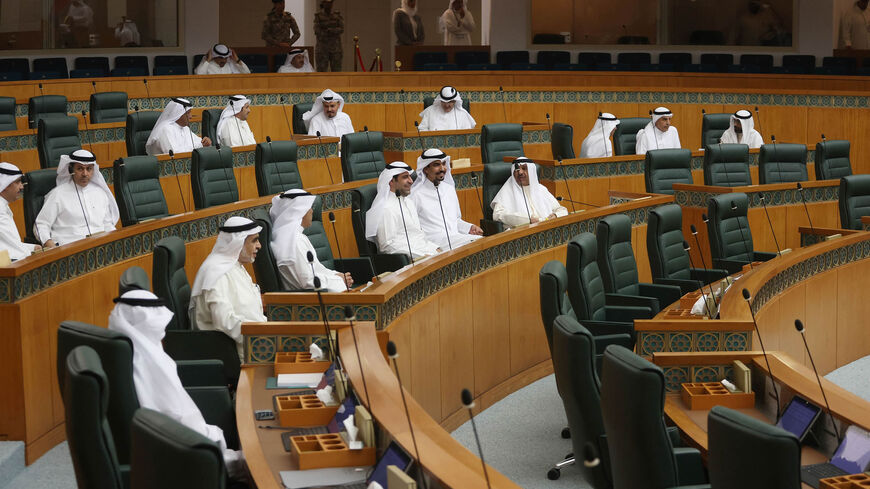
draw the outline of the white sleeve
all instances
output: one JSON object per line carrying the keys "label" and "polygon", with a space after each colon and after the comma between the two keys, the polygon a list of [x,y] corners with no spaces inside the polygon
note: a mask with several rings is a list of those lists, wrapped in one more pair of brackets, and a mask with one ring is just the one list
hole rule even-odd
{"label": "white sleeve", "polygon": [[460,233],[465,234],[469,234],[470,229],[473,225],[471,223],[467,222],[460,218],[460,219],[457,220],[457,229]]}
{"label": "white sleeve", "polygon": [[843,40],[845,46],[852,46],[851,20],[851,16],[849,10],[843,14],[841,22],[841,29]]}
{"label": "white sleeve", "polygon": [[428,110],[427,110],[423,112],[423,115],[420,123],[417,130],[421,131],[430,131],[429,112]]}
{"label": "white sleeve", "polygon": [[382,215],[382,219],[378,226],[376,237],[379,253],[395,253],[408,254],[410,253],[404,231],[397,223],[395,217],[390,213],[385,211]]}
{"label": "white sleeve", "polygon": [[220,278],[212,289],[202,291],[203,301],[206,305],[209,311],[215,329],[223,332],[229,336],[238,344],[242,343],[241,326],[245,319],[237,315],[229,300],[226,293],[227,285],[227,275]]}
{"label": "white sleeve", "polygon": [[206,57],[203,57],[200,63],[194,70],[194,74],[199,75],[204,75],[208,74],[208,62]]}
{"label": "white sleeve", "polygon": [[316,136],[316,135],[319,130],[323,135],[323,131],[320,131],[320,123],[318,116],[313,116],[309,121],[308,135],[312,136]]}
{"label": "white sleeve", "polygon": [[58,192],[50,192],[46,197],[43,206],[34,223],[34,231],[37,238],[43,244],[52,239],[52,228],[59,214],[59,209],[57,197]]}
{"label": "white sleeve", "polygon": [[641,128],[638,132],[636,136],[636,154],[641,155],[645,154],[647,152],[645,136],[645,130]]}
{"label": "white sleeve", "polygon": [[528,213],[521,214],[508,212],[501,203],[493,203],[493,220],[501,222],[511,228],[530,223]]}
{"label": "white sleeve", "polygon": [[470,33],[474,31],[476,24],[474,18],[470,12],[466,10],[466,15],[461,21],[462,26],[464,30]]}
{"label": "white sleeve", "polygon": [[244,62],[240,59],[238,63],[236,63],[236,68],[240,74],[250,74],[251,72],[250,70]]}
{"label": "white sleeve", "polygon": [[681,144],[678,131],[676,127],[671,127],[671,129],[673,129],[675,133],[676,144],[676,148],[680,148],[682,147]]}

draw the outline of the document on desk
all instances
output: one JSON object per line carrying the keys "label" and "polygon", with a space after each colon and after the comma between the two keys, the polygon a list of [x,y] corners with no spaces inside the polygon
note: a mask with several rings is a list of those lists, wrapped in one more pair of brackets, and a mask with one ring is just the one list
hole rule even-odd
{"label": "document on desk", "polygon": [[320,373],[306,373],[304,374],[278,374],[276,385],[279,388],[316,388],[324,374]]}
{"label": "document on desk", "polygon": [[369,472],[372,467],[339,467],[335,468],[331,468],[304,470],[282,471],[280,473],[283,485],[288,489],[299,489],[342,486],[345,487],[352,484],[365,484]]}

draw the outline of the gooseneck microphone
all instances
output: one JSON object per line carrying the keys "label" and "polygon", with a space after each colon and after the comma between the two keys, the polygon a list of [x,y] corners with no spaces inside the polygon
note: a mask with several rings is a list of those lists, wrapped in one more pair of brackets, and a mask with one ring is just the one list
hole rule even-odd
{"label": "gooseneck microphone", "polygon": [[97,93],[96,88],[96,82],[94,81],[91,82],[92,87],[92,91],[95,95]]}
{"label": "gooseneck microphone", "polygon": [[45,95],[43,88],[43,84],[39,82],[38,87],[40,91],[40,93],[42,96],[46,96]]}
{"label": "gooseneck microphone", "polygon": [[[230,183],[230,172],[229,174],[227,168],[221,164],[223,171],[225,179],[225,183],[227,188],[227,192],[231,194],[232,190]],[[214,146],[218,153],[218,160],[222,162],[221,152],[222,146],[217,142]],[[232,166],[232,157],[230,157],[230,163]],[[191,138],[193,134],[190,130]],[[193,154],[191,151],[191,159]],[[232,168],[229,171],[232,172]],[[232,153],[232,150],[229,151]]]}
{"label": "gooseneck microphone", "polygon": [[288,131],[288,137],[292,139],[293,132],[287,115],[286,106],[286,98],[283,94],[280,98],[282,107],[282,111]]}
{"label": "gooseneck microphone", "polygon": [[506,109],[504,95],[504,90],[502,86],[499,86],[499,91],[503,112],[504,122],[507,123],[508,121],[506,113]]}
{"label": "gooseneck microphone", "polygon": [[95,155],[92,144],[89,132],[89,127],[87,113],[84,109],[81,113],[86,129],[85,134],[86,138],[89,148],[90,152]]}
{"label": "gooseneck microphone", "polygon": [[185,213],[187,213],[187,209],[180,181],[178,170],[175,165],[174,155],[174,151],[170,149],[168,153],[175,178],[182,203],[183,207]]}
{"label": "gooseneck microphone", "polygon": [[771,382],[776,400],[776,422],[778,422],[780,417],[780,401],[779,394],[776,387],[776,382],[771,369],[768,358],[759,329],[755,315],[750,302],[751,295],[745,287],[742,291],[743,298],[744,298],[751,314],[756,334],[759,340],[763,355],[767,368],[769,374],[771,378]]}
{"label": "gooseneck microphone", "polygon": [[[339,255],[339,259],[342,264],[344,264],[342,255],[341,248],[336,229],[336,220],[334,212],[330,211],[328,215],[329,222],[331,223],[337,250]],[[350,291],[350,285],[348,285],[345,278],[345,284],[348,291]],[[341,269],[341,273],[345,274],[345,271]],[[341,268],[345,268],[344,266]]]}
{"label": "gooseneck microphone", "polygon": [[555,197],[559,202],[566,201],[572,203],[572,207],[573,209],[573,204],[576,204],[583,205],[595,208],[600,208],[604,206],[600,206],[580,201],[576,201],[564,198],[560,196]]}
{"label": "gooseneck microphone", "polygon": [[[698,232],[694,224],[690,224],[690,231],[694,238],[702,264],[703,268],[707,270],[707,267],[698,237]],[[718,303],[714,293],[713,295],[712,285],[710,285],[711,296],[713,297],[714,304],[718,309]],[[702,214],[702,220],[706,223],[708,220],[706,214]],[[691,256],[689,253],[690,262],[690,266],[692,266]],[[686,248],[687,253],[690,248]]]}
{"label": "gooseneck microphone", "polygon": [[[530,212],[528,204],[523,186],[520,182],[517,182],[527,213],[529,220],[529,224],[532,224]],[[519,164],[514,163],[514,172],[519,170]],[[511,178],[514,178],[514,181],[516,181],[516,177],[512,174]]]}
{"label": "gooseneck microphone", "polygon": [[143,79],[143,83],[146,90],[146,93],[148,98],[149,106],[153,107],[153,105],[151,99],[150,90],[148,86],[148,81],[147,79]]}
{"label": "gooseneck microphone", "polygon": [[472,410],[474,406],[474,401],[471,392],[467,389],[463,389],[461,392],[461,400],[464,407],[468,409],[471,423],[483,469],[483,470],[487,484],[487,488],[491,488],[490,480],[489,480],[487,467],[484,458],[482,447],[474,418],[474,415]]}
{"label": "gooseneck microphone", "polygon": [[823,143],[826,143],[826,138],[824,133],[821,134],[821,139]]}
{"label": "gooseneck microphone", "polygon": [[406,104],[405,90],[404,89],[400,89],[400,94],[402,99],[403,119],[403,124],[402,124],[404,128],[407,128],[407,121],[405,104]]}
{"label": "gooseneck microphone", "polygon": [[319,142],[318,150],[322,149],[324,151],[323,156],[324,163],[326,168],[327,169],[331,184],[335,184],[328,162],[326,154],[326,150],[324,146],[323,148],[321,133],[319,130],[315,132]]}
{"label": "gooseneck microphone", "polygon": [[558,160],[562,175],[563,183],[565,184],[566,190],[568,194],[568,198],[567,200],[571,203],[572,207],[572,212],[576,212],[575,203],[571,194],[570,187],[568,183],[567,178],[565,173],[565,169],[561,158],[558,159]]}
{"label": "gooseneck microphone", "polygon": [[[327,313],[322,297],[321,288],[321,279],[315,275],[313,279],[313,284],[317,295],[323,321],[328,346],[332,354],[334,359],[338,358],[338,353],[332,338],[330,325],[329,325]],[[306,257],[312,269],[313,274],[313,266],[314,256],[312,252],[308,250]]]}
{"label": "gooseneck microphone", "polygon": [[422,468],[423,466],[417,445],[416,439],[407,404],[403,386],[400,375],[396,359],[398,356],[396,345],[393,341],[387,341],[387,351],[388,357],[392,360],[393,366],[399,386],[399,389],[411,436],[414,449],[414,455],[420,467],[418,472],[422,487],[426,488],[425,479]]}
{"label": "gooseneck microphone", "polygon": [[[282,194],[286,190],[284,186],[284,180],[283,175],[281,170],[281,166],[279,162],[275,161],[275,167],[279,177],[280,188]],[[270,136],[266,136],[266,141],[269,147],[269,156],[268,161],[273,162],[274,154],[272,146],[272,139]]]}
{"label": "gooseneck microphone", "polygon": [[600,460],[594,447],[592,443],[587,441],[584,445],[584,466],[588,468],[594,468],[600,465]]}
{"label": "gooseneck microphone", "polygon": [[368,126],[364,126],[364,133],[365,133],[370,155],[370,160],[374,173],[373,178],[378,178],[380,171],[377,167],[374,156],[373,151],[371,151],[372,146],[370,139]]}
{"label": "gooseneck microphone", "polygon": [[361,361],[357,337],[355,333],[355,323],[356,319],[352,305],[345,305],[344,310],[345,317],[350,323],[349,329],[350,328],[356,352],[357,359],[366,399],[366,404],[370,411],[372,408],[368,392],[364,370]]}
{"label": "gooseneck microphone", "polygon": [[401,190],[395,190],[395,195],[398,201],[401,216],[407,244],[409,252],[409,256],[411,261],[412,267],[414,264],[414,259],[412,250],[407,229],[406,221],[404,215],[403,206],[401,198]]}
{"label": "gooseneck microphone", "polygon": [[839,443],[843,442],[841,436],[838,430],[829,404],[816,367],[806,339],[806,331],[801,319],[796,319],[794,323],[795,324],[795,328],[800,334],[803,340],[805,347],[805,349],[810,359],[813,370],[827,409],[830,421],[836,437]]}
{"label": "gooseneck microphone", "polygon": [[812,233],[815,235],[815,231],[806,202],[803,192],[803,186],[799,181],[797,184],[797,189],[807,216]]}
{"label": "gooseneck microphone", "polygon": [[[752,250],[750,250],[745,235],[743,231],[743,226],[738,216],[737,222],[742,241],[744,245],[744,249],[748,259],[749,263],[750,269],[753,269],[754,254]],[[736,212],[738,205],[737,207],[736,201],[732,200],[731,205],[731,210]],[[747,228],[748,226],[748,216],[747,218]]]}
{"label": "gooseneck microphone", "polygon": [[[73,184],[76,195],[79,203],[89,236],[93,234],[89,226],[89,222],[84,208],[83,203],[77,183],[71,177],[71,183]],[[70,165],[70,173],[72,174],[74,169]]]}
{"label": "gooseneck microphone", "polygon": [[486,215],[485,210],[484,202],[480,193],[479,179],[476,173],[472,172],[470,176],[473,185],[477,194],[478,199],[476,200],[480,203],[481,211],[481,224]]}
{"label": "gooseneck microphone", "polygon": [[764,211],[766,215],[769,225],[774,241],[777,250],[777,254],[781,257],[782,256],[782,252],[777,239],[775,231],[772,225],[772,223],[766,204],[766,200],[763,192],[759,192],[759,197],[763,206]]}
{"label": "gooseneck microphone", "polygon": [[[690,262],[690,267],[694,267],[692,259],[690,253],[690,247],[687,241],[683,240],[683,247],[687,254]],[[705,298],[703,301],[707,310],[710,319],[715,319],[712,311],[710,308],[708,301]],[[703,284],[701,280],[697,280],[701,294],[704,295]],[[712,285],[709,285],[710,295],[713,299],[715,305],[715,296],[713,292]]]}
{"label": "gooseneck microphone", "polygon": [[452,250],[452,245],[448,228],[446,221],[446,217],[444,213],[443,206],[439,190],[440,180],[436,180],[432,182],[435,188],[439,203],[439,207],[441,212],[443,224],[444,224],[445,234],[446,235],[449,249]]}
{"label": "gooseneck microphone", "polygon": [[[414,125],[418,135],[418,139],[420,139],[422,138],[419,127],[419,121],[414,120]],[[422,144],[421,142],[421,146],[422,148]]]}
{"label": "gooseneck microphone", "polygon": [[758,131],[760,136],[762,133],[762,127],[760,115],[758,106],[755,106],[754,109],[756,117],[756,119],[758,122],[758,127],[757,131]]}
{"label": "gooseneck microphone", "polygon": [[773,147],[773,157],[777,164],[777,168],[779,179],[779,183],[784,183],[785,181],[782,175],[781,165],[776,155],[776,140],[775,135],[771,134],[771,139]]}

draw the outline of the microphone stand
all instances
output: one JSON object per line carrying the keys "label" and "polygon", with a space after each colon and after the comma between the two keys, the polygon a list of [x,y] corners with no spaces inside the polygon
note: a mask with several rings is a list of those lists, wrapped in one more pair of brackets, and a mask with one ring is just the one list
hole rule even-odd
{"label": "microphone stand", "polygon": [[274,160],[274,154],[272,146],[272,139],[270,136],[266,136],[266,141],[269,146],[269,155],[268,162],[275,162],[275,167],[279,177],[280,188],[282,194],[286,190],[284,186],[284,181],[280,163]]}
{"label": "microphone stand", "polygon": [[[690,247],[687,241],[683,240],[683,247],[687,254],[689,258],[691,268],[693,265],[690,253],[689,254]],[[710,319],[714,319],[714,316],[706,299],[703,300]],[[702,280],[698,280],[699,289],[703,297],[704,293]],[[713,291],[712,285],[707,284],[709,285],[710,295],[713,299],[715,305],[715,295]]]}
{"label": "microphone stand", "polygon": [[446,217],[444,213],[442,201],[440,195],[439,186],[441,182],[438,179],[432,182],[435,188],[439,203],[439,207],[441,212],[442,218],[444,224],[445,232],[447,239],[449,249],[452,251],[452,246],[450,238],[449,232],[446,221]]}
{"label": "microphone stand", "polygon": [[562,177],[564,183],[566,187],[566,190],[568,194],[568,200],[572,205],[572,212],[576,212],[576,210],[573,199],[571,194],[570,187],[568,183],[567,178],[565,174],[565,170],[561,157],[558,161],[561,169]]}
{"label": "microphone stand", "polygon": [[86,129],[85,134],[89,149],[92,154],[95,154],[92,145],[90,138],[89,131],[89,127],[88,123],[87,112],[83,109],[81,113]]}
{"label": "microphone stand", "polygon": [[168,152],[173,170],[179,193],[185,213],[187,213],[187,209],[180,182],[180,179],[177,168],[175,166],[174,153],[173,149]]}
{"label": "microphone stand", "polygon": [[[83,202],[81,196],[79,192],[78,185],[72,177],[70,182],[73,184],[82,213],[88,232],[88,237],[92,234],[84,207],[83,206]],[[71,176],[73,174],[72,167],[71,168],[70,172]]]}
{"label": "microphone stand", "polygon": [[[518,184],[521,195],[523,197],[523,201],[526,209],[529,220],[529,225],[532,224],[530,212],[524,190],[522,185],[518,182],[516,180],[515,176],[512,175],[511,178],[514,178],[514,181]],[[515,162],[514,167],[514,171],[520,168]]]}
{"label": "microphone stand", "polygon": [[472,182],[475,188],[477,196],[477,201],[480,202],[481,210],[481,223],[482,225],[486,215],[485,210],[484,202],[482,197],[480,193],[480,188],[478,184],[479,179],[477,176],[477,174],[472,172],[470,176]]}
{"label": "microphone stand", "polygon": [[409,236],[407,231],[407,227],[404,215],[403,207],[401,199],[401,191],[397,189],[395,193],[400,209],[401,216],[407,244],[408,245],[409,255],[411,261],[411,265],[414,266],[414,259],[412,249],[410,243]]}
{"label": "microphone stand", "polygon": [[833,427],[835,436],[837,437],[838,443],[843,442],[834,420],[833,415],[824,390],[822,386],[818,372],[806,340],[806,331],[801,320],[797,319],[795,321],[795,328],[801,335],[814,372],[827,409],[832,427]]}
{"label": "microphone stand", "polygon": [[387,352],[389,357],[392,361],[398,383],[402,401],[408,423],[416,458],[419,466],[420,466],[419,477],[421,485],[424,489],[428,488],[425,477],[423,473],[423,466],[418,448],[414,431],[409,412],[405,395],[396,360],[398,356],[396,345],[393,341],[388,341],[387,346]]}
{"label": "microphone stand", "polygon": [[588,203],[579,201],[575,201],[564,198],[560,196],[557,196],[556,199],[560,202],[564,201],[568,201],[572,203],[572,209],[574,203],[587,206],[595,208],[600,208],[604,206],[601,206],[595,205]]}
{"label": "microphone stand", "polygon": [[[754,268],[752,264],[754,259],[754,253],[749,248],[742,228],[743,228],[738,216],[737,220],[742,241],[744,245],[744,249],[748,259],[749,263],[750,269]],[[733,211],[737,210],[737,205],[735,201],[731,201],[731,210]],[[747,218],[747,228],[748,226],[748,216]]]}
{"label": "microphone stand", "polygon": [[808,218],[809,224],[814,235],[815,235],[815,231],[807,206],[803,192],[803,186],[799,181],[797,184],[797,189],[801,198],[805,212]]}
{"label": "microphone stand", "polygon": [[355,321],[356,319],[352,305],[345,305],[344,310],[345,317],[350,323],[349,328],[351,331],[359,367],[360,373],[362,380],[366,398],[366,404],[371,411],[372,406],[368,392],[364,370],[361,361],[357,338],[355,331]]}
{"label": "microphone stand", "polygon": [[[690,226],[690,231],[694,238],[702,262],[702,266],[707,270],[707,266],[701,249],[697,230],[693,223]],[[714,303],[718,310],[718,302],[712,289],[712,285],[710,285],[711,296],[713,297]],[[702,219],[706,224],[708,220],[706,214],[702,214]],[[694,266],[692,264],[691,256],[689,253],[690,266]],[[688,254],[689,248],[685,248]]]}
{"label": "microphone stand", "polygon": [[280,99],[281,100],[282,110],[287,128],[289,137],[292,139],[293,132],[286,112],[286,106],[285,104],[286,98],[283,94]]}
{"label": "microphone stand", "polygon": [[762,133],[762,127],[760,115],[758,106],[755,106],[754,109],[758,123],[759,128],[758,130],[760,136]]}
{"label": "microphone stand", "polygon": [[776,160],[778,173],[779,177],[779,182],[777,183],[785,183],[785,180],[783,178],[782,174],[780,161],[778,159],[776,155],[776,140],[775,135],[771,135],[771,139],[773,144],[773,158]]}
{"label": "microphone stand", "polygon": [[777,407],[776,408],[776,422],[778,422],[780,418],[780,400],[775,381],[765,348],[764,347],[762,337],[761,337],[755,314],[750,303],[750,294],[747,288],[742,289],[742,294],[746,302],[752,317],[755,329],[756,335],[758,337],[768,372],[771,378],[771,384],[775,395]]}
{"label": "microphone stand", "polygon": [[324,152],[323,155],[324,163],[327,169],[331,184],[335,183],[327,160],[326,151],[323,145],[322,140],[321,133],[319,130],[315,132],[319,142],[319,146],[318,150],[322,148]]}
{"label": "microphone stand", "polygon": [[504,122],[507,123],[508,121],[506,114],[506,109],[504,97],[504,90],[502,86],[499,86],[499,90],[503,112]]}
{"label": "microphone stand", "polygon": [[487,488],[491,488],[487,467],[485,462],[482,448],[472,409],[474,406],[473,398],[471,392],[467,389],[463,389],[461,392],[461,399],[464,407],[468,409],[473,430],[481,461],[483,470],[487,484]]}
{"label": "microphone stand", "polygon": [[770,218],[768,210],[766,206],[766,200],[763,192],[760,192],[759,195],[761,201],[765,212],[774,241],[777,250],[777,254],[781,257],[782,256],[782,252],[778,244],[778,241],[776,237],[775,231],[772,225],[772,222]]}
{"label": "microphone stand", "polygon": [[[328,215],[329,222],[332,224],[332,228],[338,251],[340,261],[344,264],[340,244],[337,233],[336,228],[336,220],[334,212],[330,211]],[[347,285],[347,282],[345,278],[345,284],[348,291],[350,291],[350,285]],[[344,270],[342,273],[346,273]],[[345,268],[344,266],[341,268]]]}
{"label": "microphone stand", "polygon": [[402,98],[403,120],[403,124],[402,124],[404,128],[408,128],[407,127],[406,108],[405,107],[406,102],[405,91],[404,89],[400,89],[400,94]]}

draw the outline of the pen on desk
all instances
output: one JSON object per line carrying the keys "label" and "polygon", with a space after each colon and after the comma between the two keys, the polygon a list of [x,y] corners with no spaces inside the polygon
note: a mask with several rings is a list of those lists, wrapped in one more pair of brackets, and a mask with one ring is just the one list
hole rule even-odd
{"label": "pen on desk", "polygon": [[258,428],[263,429],[270,429],[286,431],[293,431],[297,428],[288,428],[280,426],[259,425],[258,424]]}

